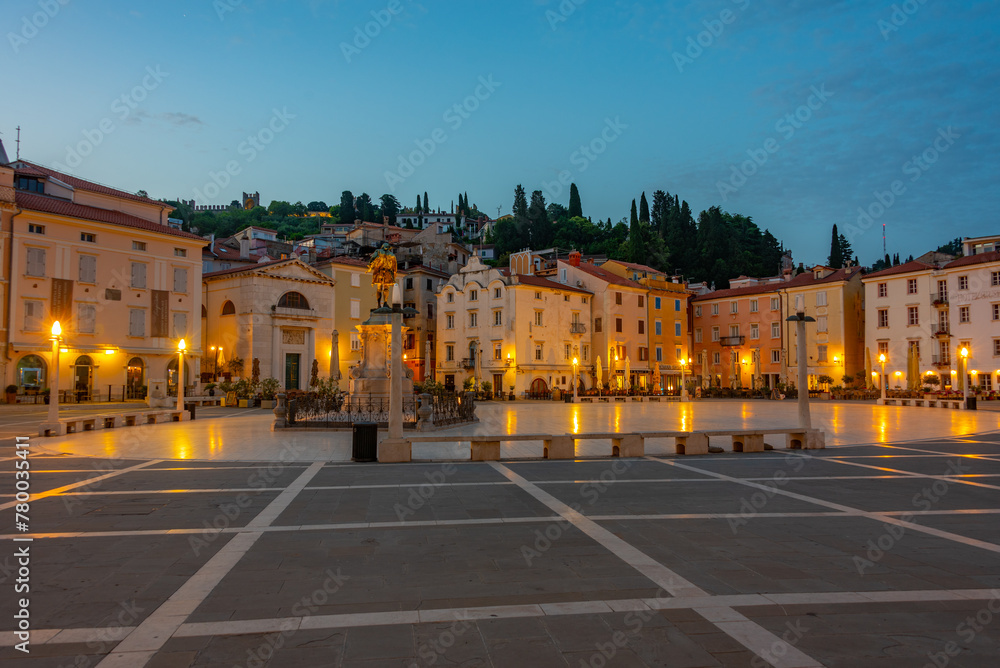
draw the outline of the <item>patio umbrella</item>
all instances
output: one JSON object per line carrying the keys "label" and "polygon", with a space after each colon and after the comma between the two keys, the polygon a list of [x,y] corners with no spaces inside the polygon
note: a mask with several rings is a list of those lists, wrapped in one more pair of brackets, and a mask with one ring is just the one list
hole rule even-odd
{"label": "patio umbrella", "polygon": [[609,373],[608,380],[609,390],[619,389],[617,375],[616,355],[609,355]]}
{"label": "patio umbrella", "polygon": [[333,380],[340,380],[339,347],[339,334],[337,330],[333,330],[332,334],[332,338],[330,358],[330,378]]}
{"label": "patio umbrella", "polygon": [[603,371],[601,359],[598,354],[595,365],[595,385],[599,390],[603,388]]}
{"label": "patio umbrella", "polygon": [[631,379],[630,372],[631,370],[630,359],[627,355],[625,359],[624,376],[624,385],[626,390],[631,390]]}
{"label": "patio umbrella", "polygon": [[788,376],[788,367],[787,350],[782,349],[780,354],[781,356],[780,379],[782,383],[788,384],[789,379]]}
{"label": "patio umbrella", "polygon": [[737,355],[736,351],[731,351],[731,361],[730,384],[732,389],[736,389],[737,385]]}
{"label": "patio umbrella", "polygon": [[910,361],[911,363],[908,375],[911,381],[909,384],[911,390],[916,390],[920,388],[921,378],[919,368],[919,357],[915,347],[910,347]]}
{"label": "patio umbrella", "polygon": [[866,389],[870,390],[873,389],[872,375],[873,371],[872,366],[872,361],[870,348],[866,347],[865,352],[865,383]]}
{"label": "patio umbrella", "polygon": [[711,385],[709,372],[708,357],[707,351],[701,351],[702,365],[703,372],[702,373],[703,378],[702,383],[703,387],[707,388]]}
{"label": "patio umbrella", "polygon": [[222,349],[218,349],[217,366],[216,373],[223,373],[226,369],[226,364],[224,356],[224,352]]}
{"label": "patio umbrella", "polygon": [[753,379],[753,387],[755,390],[758,386],[762,386],[761,379],[760,349],[754,349],[753,354],[753,362],[754,366]]}
{"label": "patio umbrella", "polygon": [[474,371],[475,381],[478,386],[482,381],[482,355],[477,344],[475,351],[474,366]]}
{"label": "patio umbrella", "polygon": [[657,392],[662,391],[661,386],[661,380],[660,363],[655,361],[653,368],[653,378],[655,382],[655,388]]}

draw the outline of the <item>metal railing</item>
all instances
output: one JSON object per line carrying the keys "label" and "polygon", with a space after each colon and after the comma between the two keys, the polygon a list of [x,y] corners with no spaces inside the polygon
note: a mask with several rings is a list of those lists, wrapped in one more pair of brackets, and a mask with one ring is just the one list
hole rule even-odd
{"label": "metal railing", "polygon": [[946,322],[942,323],[937,321],[936,323],[932,323],[931,327],[932,331],[935,336],[951,336],[950,327],[950,323]]}
{"label": "metal railing", "polygon": [[943,292],[941,293],[935,293],[931,294],[931,300],[932,304],[936,306],[947,305],[949,304],[948,292]]}
{"label": "metal railing", "polygon": [[581,334],[586,333],[586,324],[581,322],[571,322],[570,325],[570,332],[574,334]]}
{"label": "metal railing", "polygon": [[724,336],[720,337],[719,341],[721,346],[726,347],[740,346],[744,344],[745,340],[745,336]]}
{"label": "metal railing", "polygon": [[467,369],[473,369],[475,366],[475,360],[472,358],[464,358],[461,362],[462,368]]}

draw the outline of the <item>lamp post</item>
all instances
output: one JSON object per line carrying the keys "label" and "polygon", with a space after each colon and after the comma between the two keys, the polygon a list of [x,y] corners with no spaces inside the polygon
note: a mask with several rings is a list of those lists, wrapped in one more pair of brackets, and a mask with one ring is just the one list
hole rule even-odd
{"label": "lamp post", "polygon": [[218,360],[219,356],[222,351],[222,346],[212,346],[211,349],[214,353],[213,374],[213,382],[217,382],[218,378]]}
{"label": "lamp post", "polygon": [[881,366],[880,389],[881,387],[881,402],[884,406],[887,396],[886,380],[885,371],[885,366],[887,359],[885,353],[880,353],[879,358]]}
{"label": "lamp post", "polygon": [[56,435],[64,435],[64,427],[59,421],[58,417],[59,407],[59,358],[62,330],[59,321],[54,321],[51,330],[51,337],[53,348],[52,362],[53,370],[52,382],[50,386],[49,407],[47,421],[39,427],[39,436]]}
{"label": "lamp post", "polygon": [[805,322],[815,322],[814,318],[805,315],[804,311],[798,311],[795,315],[789,316],[786,321],[796,322],[797,346],[797,401],[800,426],[804,429],[811,429],[811,419],[808,400],[808,384],[807,351]]}
{"label": "lamp post", "polygon": [[574,357],[573,360],[573,403],[578,403],[578,365],[579,361],[577,357]]}
{"label": "lamp post", "polygon": [[177,390],[177,410],[180,411],[184,410],[184,357],[186,346],[186,341],[182,338],[178,344],[178,367]]}
{"label": "lamp post", "polygon": [[963,390],[963,404],[967,409],[969,402],[969,383],[967,375],[968,356],[969,352],[967,347],[962,347],[959,352],[960,356],[961,366],[959,381],[961,382]]}

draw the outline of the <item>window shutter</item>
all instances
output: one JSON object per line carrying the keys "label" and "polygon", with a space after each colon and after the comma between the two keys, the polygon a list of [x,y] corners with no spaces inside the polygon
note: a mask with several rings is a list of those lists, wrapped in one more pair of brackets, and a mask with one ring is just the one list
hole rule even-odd
{"label": "window shutter", "polygon": [[96,283],[96,256],[88,255],[81,255],[79,258],[79,281],[83,283]]}
{"label": "window shutter", "polygon": [[175,313],[173,316],[173,338],[181,338],[187,336],[187,313]]}
{"label": "window shutter", "polygon": [[93,304],[78,304],[78,314],[77,331],[81,333],[95,333],[96,321],[96,310]]}
{"label": "window shutter", "polygon": [[131,266],[131,287],[136,288],[146,288],[146,264],[134,262]]}
{"label": "window shutter", "polygon": [[175,268],[173,271],[173,291],[179,293],[187,293],[187,269],[183,268]]}
{"label": "window shutter", "polygon": [[144,336],[144,311],[140,309],[130,309],[130,336],[140,337]]}
{"label": "window shutter", "polygon": [[45,249],[37,248],[27,248],[27,274],[31,276],[41,277],[45,276],[46,253]]}

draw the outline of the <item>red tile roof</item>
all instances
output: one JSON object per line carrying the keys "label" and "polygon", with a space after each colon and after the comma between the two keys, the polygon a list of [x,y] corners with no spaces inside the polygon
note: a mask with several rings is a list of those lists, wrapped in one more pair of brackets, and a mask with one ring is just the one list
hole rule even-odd
{"label": "red tile roof", "polygon": [[735,297],[747,295],[775,292],[787,286],[789,283],[768,283],[768,284],[718,290],[701,295],[696,295],[690,300],[693,302]]}
{"label": "red tile roof", "polygon": [[914,260],[902,264],[869,274],[863,278],[866,280],[873,278],[908,273],[935,269],[934,265]]}
{"label": "red tile roof", "polygon": [[516,274],[518,281],[521,284],[540,287],[544,287],[550,289],[573,292],[590,295],[593,292],[572,286],[566,285],[537,276],[521,274]]}
{"label": "red tile roof", "polygon": [[[638,283],[616,275],[595,265],[587,263],[581,263],[577,268],[583,270],[584,272],[608,283],[637,289],[645,291],[647,289]],[[559,259],[559,262],[568,265],[565,261]]]}
{"label": "red tile roof", "polygon": [[239,250],[226,246],[222,245],[217,240],[213,248],[211,244],[203,249],[203,257],[213,257],[222,260],[240,260],[256,262],[261,257],[259,254],[251,253],[249,258],[242,258]]}
{"label": "red tile roof", "polygon": [[367,268],[368,263],[358,258],[344,255],[335,256],[316,263],[317,265],[322,264],[332,264],[330,263],[348,265]]}
{"label": "red tile roof", "polygon": [[967,256],[956,259],[948,264],[944,265],[946,269],[985,263],[1000,261],[1000,250],[990,252]]}
{"label": "red tile roof", "polygon": [[158,205],[162,208],[174,209],[171,205],[107,186],[62,173],[41,165],[23,160],[15,161],[15,172],[21,174],[53,177],[75,188],[145,203]]}
{"label": "red tile roof", "polygon": [[208,240],[195,234],[189,233],[121,212],[98,208],[74,203],[66,200],[24,191],[16,191],[16,202],[19,207],[29,210],[112,224],[190,239],[196,239],[208,245]]}
{"label": "red tile roof", "polygon": [[863,270],[858,267],[851,267],[836,270],[824,278],[816,279],[813,273],[809,271],[803,273],[782,284],[781,287],[790,288],[796,288],[842,281],[848,281],[856,275],[863,274]]}
{"label": "red tile roof", "polygon": [[610,260],[607,262],[614,262],[632,270],[663,275],[667,275],[667,273],[663,271],[657,270],[649,266],[641,264],[627,262],[619,260]]}

